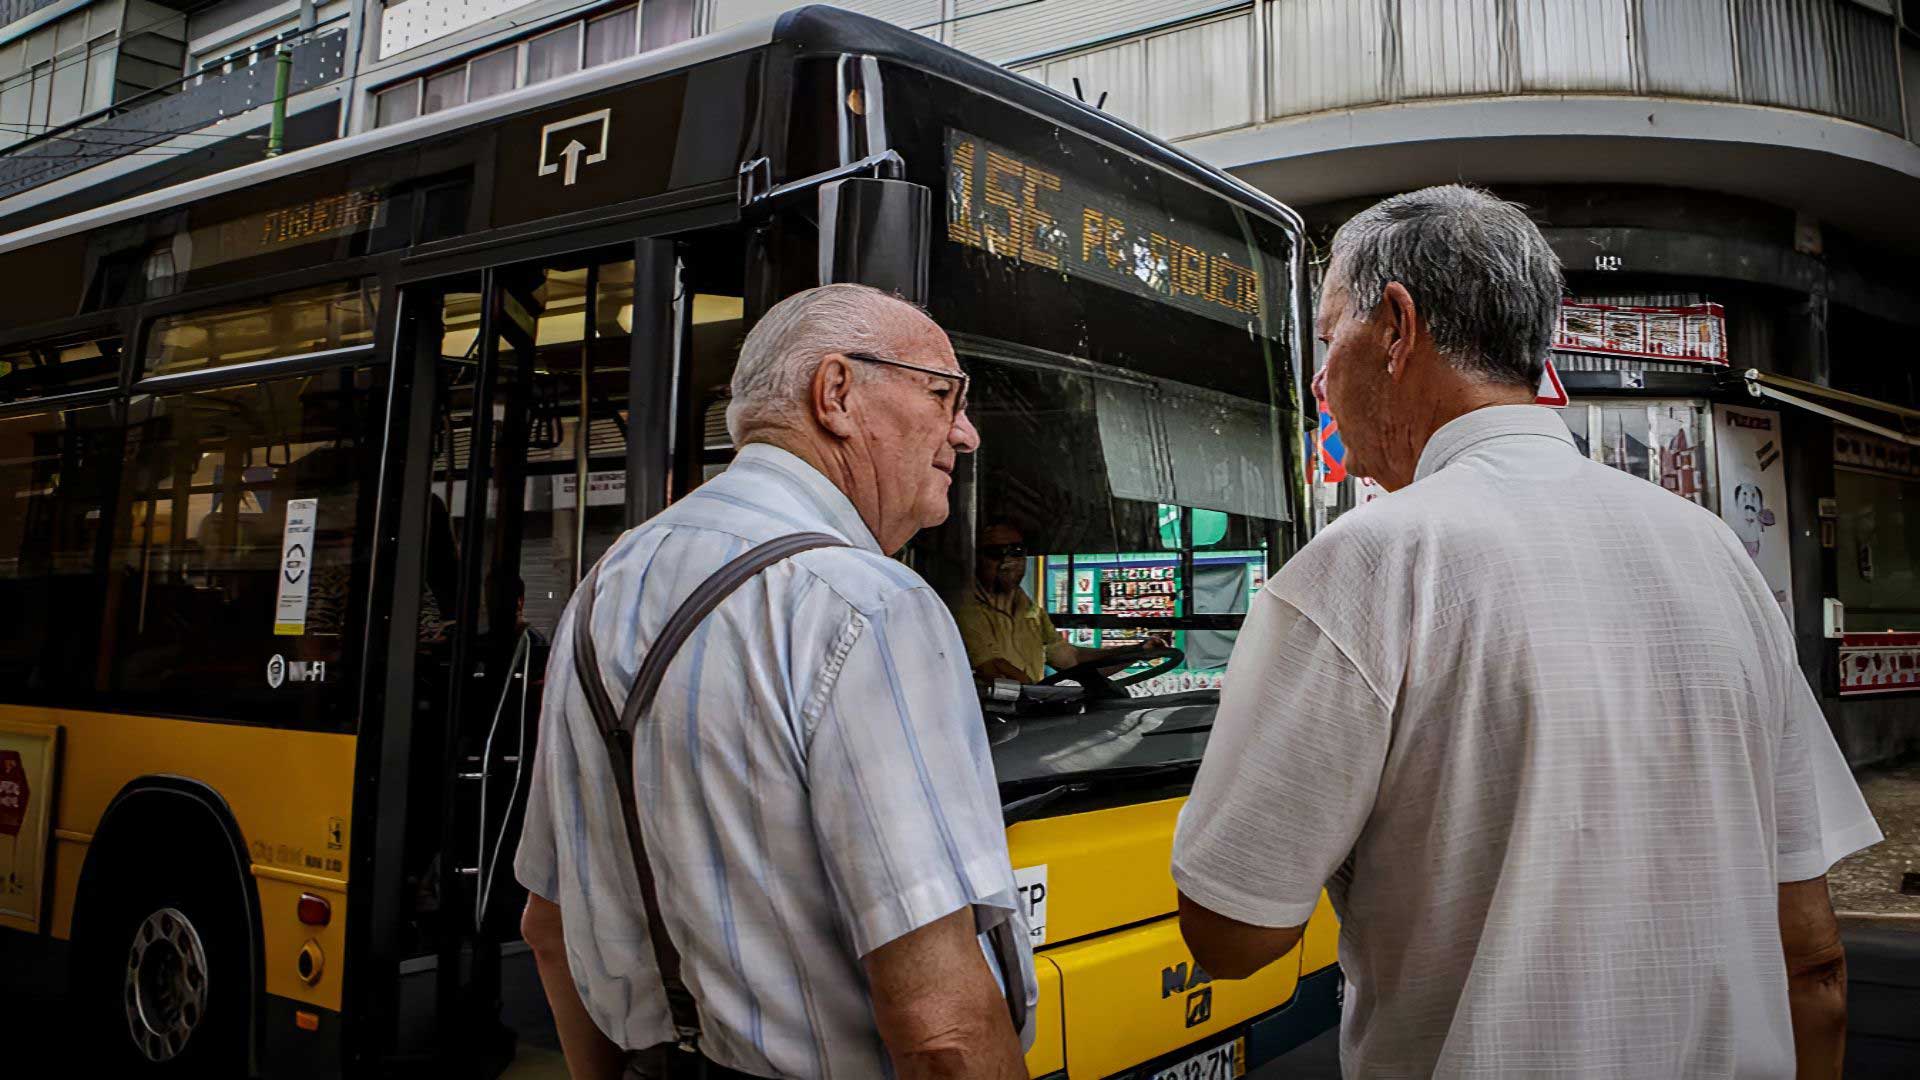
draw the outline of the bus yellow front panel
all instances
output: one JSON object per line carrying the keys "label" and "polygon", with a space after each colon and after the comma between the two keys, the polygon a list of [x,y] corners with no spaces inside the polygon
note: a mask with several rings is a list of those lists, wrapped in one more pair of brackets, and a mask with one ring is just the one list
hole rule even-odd
{"label": "bus yellow front panel", "polygon": [[[147,716],[10,706],[1,711],[6,716],[65,729],[57,809],[52,933],[62,939],[70,936],[79,869],[107,805],[130,781],[145,775],[164,774],[197,780],[219,794],[230,807],[247,845],[260,896],[269,991],[337,1010],[342,964],[355,748],[355,736]],[[292,973],[299,943],[286,947],[293,935],[313,935],[326,955],[328,965],[316,987],[306,987]],[[300,891],[312,891],[331,902],[334,916],[330,926],[314,932],[300,925],[293,907]],[[262,870],[279,875],[275,886],[267,888]]]}
{"label": "bus yellow front panel", "polygon": [[1339,924],[1327,893],[1323,890],[1318,903],[1302,935],[1300,968],[1303,975],[1310,974],[1337,963]]}
{"label": "bus yellow front panel", "polygon": [[1062,942],[1171,913],[1176,909],[1176,892],[1169,872],[1173,831],[1184,797],[1016,823],[1008,831],[1009,853],[1024,883],[1045,881],[1045,943]]}
{"label": "bus yellow front panel", "polygon": [[1039,996],[1032,1020],[1035,1037],[1031,1048],[1026,1055],[1025,1062],[1030,1077],[1040,1077],[1055,1073],[1065,1068],[1065,1057],[1060,973],[1057,967],[1043,955],[1035,957],[1035,967]]}
{"label": "bus yellow front panel", "polygon": [[1291,998],[1298,984],[1300,955],[1298,948],[1245,981],[1214,981],[1199,971],[1180,936],[1177,919],[1171,918],[1047,950],[1045,956],[1059,968],[1062,984],[1068,1073],[1074,1077],[1101,1077],[1128,1069],[1269,1011]]}

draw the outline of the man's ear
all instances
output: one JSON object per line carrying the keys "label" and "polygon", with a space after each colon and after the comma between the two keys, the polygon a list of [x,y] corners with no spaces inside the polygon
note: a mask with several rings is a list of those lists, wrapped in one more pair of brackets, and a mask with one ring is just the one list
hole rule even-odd
{"label": "man's ear", "polygon": [[1422,331],[1414,301],[1409,291],[1400,282],[1387,282],[1382,294],[1381,308],[1388,337],[1387,348],[1389,360],[1388,367],[1389,376],[1397,381],[1404,376]]}
{"label": "man's ear", "polygon": [[853,382],[851,366],[845,358],[832,353],[818,365],[812,379],[810,402],[816,421],[829,432],[840,438],[852,438],[856,433],[856,427],[850,409],[850,393]]}

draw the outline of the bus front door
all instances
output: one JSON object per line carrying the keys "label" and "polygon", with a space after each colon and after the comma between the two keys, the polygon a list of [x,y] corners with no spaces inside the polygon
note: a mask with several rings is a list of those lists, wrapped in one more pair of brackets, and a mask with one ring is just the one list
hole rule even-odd
{"label": "bus front door", "polygon": [[[501,1021],[501,946],[516,939],[524,896],[512,870],[532,767],[543,677],[554,630],[577,581],[626,526],[633,356],[634,248],[490,270],[436,285],[426,298],[440,313],[425,331],[439,336],[420,600],[404,881],[415,966],[430,970],[439,1056],[496,1064],[512,1053],[512,1034]],[[407,986],[401,998],[418,1000],[423,987]]]}

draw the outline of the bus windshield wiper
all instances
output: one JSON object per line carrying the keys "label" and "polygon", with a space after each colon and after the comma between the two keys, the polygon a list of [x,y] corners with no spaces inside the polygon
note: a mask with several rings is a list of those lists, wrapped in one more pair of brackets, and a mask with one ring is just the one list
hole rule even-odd
{"label": "bus windshield wiper", "polygon": [[1006,826],[1037,816],[1040,811],[1067,795],[1082,792],[1088,789],[1088,784],[1077,782],[1058,784],[1034,794],[1015,799],[1003,804],[1003,819]]}
{"label": "bus windshield wiper", "polygon": [[[1199,758],[1175,762],[1102,768],[1061,775],[1058,782],[1033,794],[1019,797],[1003,803],[1003,818],[1006,825],[1036,817],[1049,806],[1071,795],[1084,794],[1100,783],[1136,781],[1192,772],[1198,768]],[[1013,782],[1024,787],[1033,781]]]}

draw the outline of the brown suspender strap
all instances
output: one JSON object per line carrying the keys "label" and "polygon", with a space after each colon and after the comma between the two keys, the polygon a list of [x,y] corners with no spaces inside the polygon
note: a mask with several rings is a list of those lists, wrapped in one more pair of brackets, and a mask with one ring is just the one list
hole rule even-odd
{"label": "brown suspender strap", "polygon": [[[645,655],[624,707],[617,714],[602,678],[591,630],[597,587],[598,563],[582,581],[572,629],[574,668],[608,752],[664,993],[682,1050],[695,1050],[700,1032],[698,1009],[681,976],[680,955],[664,927],[654,875],[640,828],[634,784],[633,741],[641,717],[651,705],[669,664],[703,619],[740,586],[769,567],[802,552],[825,547],[848,546],[843,540],[821,532],[785,536],[755,547],[726,564],[695,589],[668,620]],[[1011,920],[999,923],[987,934],[1000,970],[1014,1030],[1024,1029],[1027,1008],[1019,954]]]}
{"label": "brown suspender strap", "polygon": [[608,752],[649,931],[666,999],[681,1049],[692,1051],[698,1045],[700,1022],[697,1007],[681,976],[680,956],[664,926],[653,872],[640,827],[634,784],[633,741],[638,721],[651,704],[669,664],[700,622],[733,591],[768,567],[804,551],[847,544],[841,539],[824,533],[804,533],[782,537],[757,546],[723,566],[697,588],[670,617],[644,657],[624,708],[616,713],[602,678],[591,630],[599,565],[580,584],[581,595],[572,626],[574,668]]}

